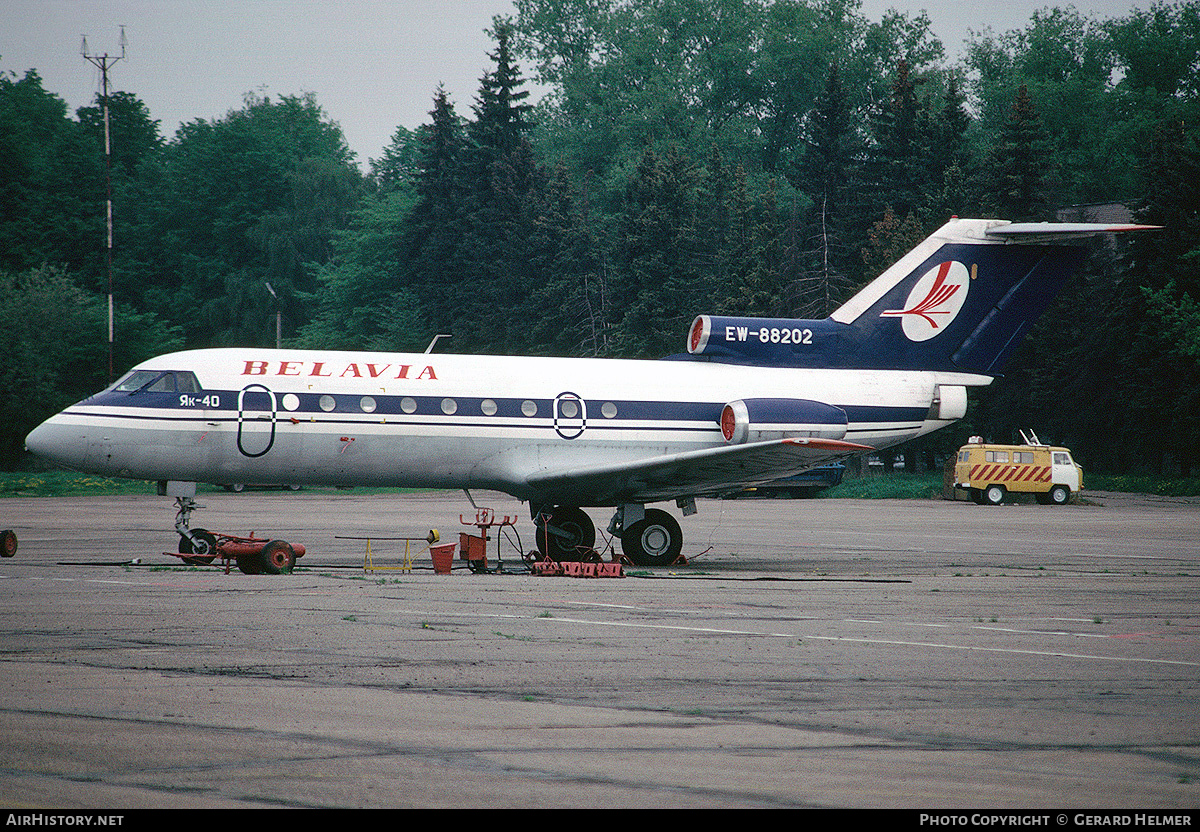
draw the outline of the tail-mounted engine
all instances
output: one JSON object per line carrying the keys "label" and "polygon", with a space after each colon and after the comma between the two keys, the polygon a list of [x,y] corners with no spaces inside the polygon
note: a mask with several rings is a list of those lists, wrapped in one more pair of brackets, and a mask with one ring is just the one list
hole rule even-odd
{"label": "tail-mounted engine", "polygon": [[730,445],[787,438],[806,438],[843,439],[847,431],[847,414],[841,408],[812,400],[777,398],[738,399],[725,405],[721,415],[721,427],[724,438]]}
{"label": "tail-mounted engine", "polygon": [[747,361],[788,365],[804,365],[818,353],[828,353],[834,342],[843,335],[844,327],[827,320],[778,319],[700,315],[693,322],[689,330],[686,346],[689,354],[718,360]]}

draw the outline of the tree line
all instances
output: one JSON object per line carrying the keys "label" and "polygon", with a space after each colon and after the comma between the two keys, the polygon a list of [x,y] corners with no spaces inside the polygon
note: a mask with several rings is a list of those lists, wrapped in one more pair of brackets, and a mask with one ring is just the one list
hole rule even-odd
{"label": "tree line", "polygon": [[[311,95],[253,96],[219,119],[189,121],[167,139],[136,94],[111,93],[117,370],[172,348],[274,344],[277,312],[285,344],[297,347],[420,350],[439,332],[453,336],[438,348],[458,352],[654,357],[680,352],[689,321],[698,313],[823,317],[951,216],[994,216],[1012,220],[1091,219],[1122,209],[1164,231],[1097,247],[1087,268],[1045,316],[1001,380],[974,397],[966,421],[907,448],[909,465],[952,450],[970,433],[1008,442],[1024,427],[1072,447],[1088,466],[1111,471],[1194,471],[1200,452],[1200,291],[1195,264],[1200,252],[1200,1],[1161,4],[1103,21],[1060,7],[1036,12],[1022,29],[974,35],[953,63],[924,13],[865,18],[856,0],[517,0],[515,17],[493,21],[489,68],[462,112],[447,89],[435,90],[426,124],[398,128],[380,158],[361,171],[340,130]],[[30,71],[0,77],[0,320],[5,337],[0,465],[22,465],[21,440],[37,420],[107,384],[104,230],[105,169],[100,101],[74,113]],[[547,91],[535,105],[529,97],[532,80]]]}

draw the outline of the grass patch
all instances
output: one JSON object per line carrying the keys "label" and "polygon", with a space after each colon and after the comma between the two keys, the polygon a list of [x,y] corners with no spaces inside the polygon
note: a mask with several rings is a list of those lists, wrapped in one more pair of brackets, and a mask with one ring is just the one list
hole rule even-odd
{"label": "grass patch", "polygon": [[[0,497],[120,496],[125,495],[157,495],[157,484],[152,481],[111,478],[59,470],[51,470],[40,472],[0,472]],[[306,491],[325,493],[389,494],[418,493],[428,489],[398,488],[341,489],[332,487],[304,487]],[[197,493],[226,493],[223,486],[199,483],[197,487]],[[247,489],[246,494],[284,494],[293,493],[285,489]]]}
{"label": "grass patch", "polygon": [[95,476],[62,471],[47,471],[34,473],[0,472],[0,497],[41,497],[156,494],[156,484],[152,482]]}
{"label": "grass patch", "polygon": [[888,475],[868,476],[851,479],[846,479],[839,485],[819,492],[819,497],[832,498],[871,499],[941,499],[943,484],[943,476],[940,472],[917,473],[894,472]]}
{"label": "grass patch", "polygon": [[1152,494],[1162,496],[1200,496],[1200,478],[1162,478],[1147,476],[1090,474],[1085,470],[1084,482],[1085,486],[1085,494],[1089,490]]}

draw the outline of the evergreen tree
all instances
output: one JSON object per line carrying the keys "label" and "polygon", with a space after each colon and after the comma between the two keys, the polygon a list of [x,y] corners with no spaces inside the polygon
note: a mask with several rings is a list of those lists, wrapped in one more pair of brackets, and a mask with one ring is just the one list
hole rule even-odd
{"label": "evergreen tree", "polygon": [[796,177],[796,184],[812,196],[812,208],[804,228],[806,261],[801,283],[801,314],[806,317],[823,318],[844,301],[857,281],[857,253],[851,241],[858,227],[854,218],[861,210],[859,203],[864,146],[856,127],[848,95],[842,83],[838,63],[830,66],[825,88],[806,120],[805,142]]}
{"label": "evergreen tree", "polygon": [[0,268],[18,272],[47,263],[63,265],[73,273],[86,276],[90,284],[99,287],[103,273],[102,256],[105,239],[105,194],[102,145],[98,152],[87,134],[67,116],[66,103],[42,87],[42,79],[31,69],[22,78],[0,72]]}
{"label": "evergreen tree", "polygon": [[534,285],[525,314],[520,316],[532,332],[535,351],[567,356],[604,356],[610,353],[612,346],[607,260],[585,192],[578,194],[572,186],[565,165],[559,162],[548,183],[534,221],[530,244],[530,269]]}
{"label": "evergreen tree", "polygon": [[1048,219],[1047,181],[1050,171],[1050,161],[1045,130],[1026,86],[1022,85],[1019,89],[1002,133],[995,160],[995,192],[998,210],[1003,217],[1015,221]]}
{"label": "evergreen tree", "polygon": [[654,357],[679,352],[683,336],[703,298],[695,293],[699,282],[697,253],[703,248],[697,237],[696,194],[696,170],[674,146],[663,157],[648,147],[627,190],[626,204],[620,223],[616,258],[621,268],[620,281],[614,292],[616,305],[621,311],[617,333],[619,354],[627,356]]}
{"label": "evergreen tree", "polygon": [[453,303],[459,300],[453,282],[464,269],[462,261],[466,188],[464,170],[466,146],[465,132],[444,88],[439,87],[434,96],[431,122],[419,129],[420,151],[418,176],[415,184],[416,203],[401,235],[398,261],[402,264],[403,272],[397,283],[409,287],[419,298],[435,333],[451,334],[458,317],[453,313]]}

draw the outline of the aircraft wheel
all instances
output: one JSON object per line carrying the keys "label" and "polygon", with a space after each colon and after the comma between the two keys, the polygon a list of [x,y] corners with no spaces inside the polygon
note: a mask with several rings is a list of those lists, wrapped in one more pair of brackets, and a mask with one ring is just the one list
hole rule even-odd
{"label": "aircraft wheel", "polygon": [[1048,504],[1057,506],[1066,505],[1070,499],[1070,490],[1067,486],[1059,484],[1052,487],[1047,496],[1047,500]]}
{"label": "aircraft wheel", "polygon": [[1004,487],[1000,485],[990,485],[983,491],[985,503],[991,505],[1000,505],[1003,501],[1006,495],[1006,491]]}
{"label": "aircraft wheel", "polygon": [[545,549],[545,553],[555,560],[578,560],[583,551],[593,549],[595,542],[595,528],[589,516],[581,509],[574,507],[564,507],[560,506],[540,515],[535,522],[537,535],[536,544]]}
{"label": "aircraft wheel", "polygon": [[294,567],[295,555],[290,545],[284,540],[273,540],[265,545],[259,556],[260,564],[259,572],[266,574],[275,574],[290,573]]}
{"label": "aircraft wheel", "polygon": [[622,552],[636,565],[645,566],[665,566],[674,562],[682,550],[682,531],[677,521],[668,512],[658,509],[647,509],[644,519],[633,524],[621,533]]}
{"label": "aircraft wheel", "polygon": [[178,550],[182,554],[193,556],[182,558],[183,562],[190,565],[210,565],[217,556],[217,543],[215,535],[205,529],[194,529],[191,534],[200,542],[197,543],[187,536],[181,535]]}

